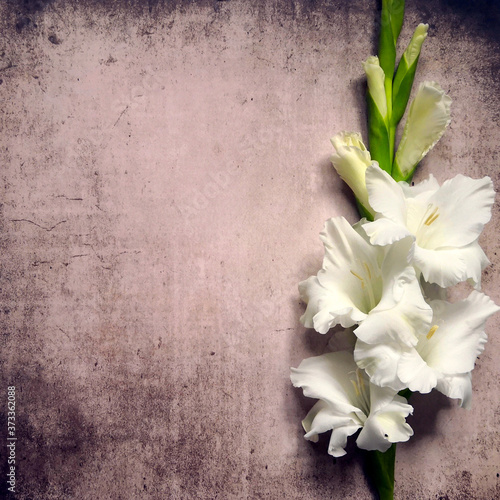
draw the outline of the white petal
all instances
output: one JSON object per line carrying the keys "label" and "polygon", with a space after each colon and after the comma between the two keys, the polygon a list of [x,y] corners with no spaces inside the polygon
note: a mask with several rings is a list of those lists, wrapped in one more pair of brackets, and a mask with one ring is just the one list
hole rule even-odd
{"label": "white petal", "polygon": [[414,256],[414,265],[422,274],[425,280],[430,283],[434,283],[444,288],[452,286],[460,282],[470,279],[479,286],[481,279],[481,271],[490,263],[477,241],[476,241],[464,247],[460,248],[444,248],[437,250],[429,250],[416,245]]}
{"label": "white petal", "polygon": [[386,218],[378,218],[373,222],[369,222],[363,225],[363,229],[369,238],[372,244],[384,246],[389,245],[406,237],[411,235],[407,228],[403,225]]}
{"label": "white petal", "polygon": [[339,323],[346,328],[352,326],[358,322],[363,320],[366,315],[355,308],[353,302],[345,292],[341,289],[338,290],[333,287],[326,287],[321,284],[317,276],[313,276],[299,284],[299,290],[301,299],[307,304],[306,310],[300,319],[306,328],[313,328],[320,333],[324,334],[328,332],[330,328]]}
{"label": "white petal", "polygon": [[476,358],[484,349],[484,344],[486,343],[485,324],[488,318],[500,309],[489,297],[474,290],[467,299],[454,303],[450,303],[442,301],[434,301],[430,304],[434,310],[433,324],[438,325],[437,329],[430,339],[422,338],[417,348],[428,365],[441,373],[449,375],[463,374],[473,370]]}
{"label": "white petal", "polygon": [[[350,302],[354,312],[358,315],[355,321],[359,321],[359,312],[367,313],[370,308],[367,294],[364,290],[364,285],[360,281],[360,277],[368,273],[367,268],[375,272],[379,269],[384,253],[382,249],[371,245],[342,217],[327,220],[324,230],[320,235],[325,247],[325,256],[322,270],[318,275],[318,280],[324,287],[337,295],[337,300],[343,307]],[[340,323],[347,328],[353,324]]]}
{"label": "white petal", "polygon": [[395,158],[395,163],[405,178],[442,136],[450,121],[450,112],[451,100],[436,82],[424,82],[420,86],[412,103],[402,137]]}
{"label": "white petal", "polygon": [[401,287],[408,283],[413,283],[415,280],[415,274],[412,267],[409,266],[412,260],[414,251],[414,238],[410,236],[396,242],[387,248],[384,260],[382,264],[382,272],[385,278],[384,281],[384,292],[391,290],[394,294],[393,286]]}
{"label": "white petal", "polygon": [[[476,240],[491,217],[491,210],[495,197],[495,193],[491,179],[487,177],[480,179],[473,179],[458,174],[452,179],[445,181],[441,188],[428,199],[429,207],[428,215],[435,214],[433,218],[427,218],[427,224],[421,224],[417,234],[417,243],[429,249],[436,249],[450,247],[463,247]],[[425,240],[425,244],[420,243]]]}
{"label": "white petal", "polygon": [[339,457],[345,455],[345,448],[347,441],[347,437],[355,433],[361,426],[354,424],[350,424],[352,425],[347,425],[333,429],[332,432],[329,444],[328,451],[329,454],[335,457]]}
{"label": "white petal", "polygon": [[314,327],[319,333],[326,333],[332,327],[340,323],[345,329],[364,320],[367,314],[380,300],[381,291],[380,264],[385,254],[385,249],[372,245],[342,217],[326,220],[325,227],[320,236],[325,246],[325,255],[322,269],[316,277],[311,277],[299,285],[300,296],[307,304],[307,308],[301,320],[306,327]]}
{"label": "white petal", "polygon": [[481,287],[481,275],[483,270],[490,265],[490,262],[486,255],[480,246],[478,240],[467,246],[460,249],[464,260],[467,264],[467,279],[470,283],[473,286],[479,291]]}
{"label": "white petal", "polygon": [[440,188],[439,183],[431,173],[428,178],[416,184],[412,185],[405,182],[399,182],[398,184],[403,191],[404,195],[406,199],[418,198],[423,201],[425,201],[435,192]]}
{"label": "white petal", "polygon": [[413,325],[408,323],[408,316],[404,314],[405,304],[399,304],[394,308],[389,310],[370,313],[366,319],[353,331],[358,338],[367,343],[373,344],[389,342],[401,342],[409,346],[416,345],[417,339]]}
{"label": "white petal", "polygon": [[354,229],[344,217],[337,217],[326,220],[323,231],[319,235],[326,249],[335,251],[330,256],[329,260],[336,268],[340,269],[346,264],[350,265],[355,259],[361,259],[374,263],[382,255],[379,250],[374,248],[361,236],[359,232]]}
{"label": "white petal", "polygon": [[334,412],[347,415],[352,412],[356,414],[360,413],[359,405],[356,404],[358,399],[351,381],[349,375],[356,371],[357,367],[351,354],[345,351],[339,351],[303,360],[297,369],[291,368],[291,380],[294,386],[303,388],[304,396],[323,400]]}
{"label": "white petal", "polygon": [[394,222],[403,225],[406,223],[406,201],[401,186],[384,171],[377,166],[370,166],[366,171],[366,184],[368,192],[369,202],[372,208],[377,212]]}
{"label": "white petal", "polygon": [[438,380],[437,389],[439,391],[452,399],[458,399],[460,405],[466,409],[470,409],[471,405],[472,394],[471,373],[469,373],[459,375],[442,377]]}
{"label": "white petal", "polygon": [[[381,387],[374,384],[370,384],[370,414],[377,413],[385,409],[387,405],[391,404],[395,402],[405,404],[406,406],[407,400],[399,395],[397,395],[396,391],[388,387]],[[405,408],[411,412],[412,408],[410,405]]]}
{"label": "white petal", "polygon": [[300,320],[306,328],[314,328],[313,320],[318,308],[317,303],[320,299],[322,292],[323,294],[322,287],[320,286],[316,276],[311,276],[306,280],[299,283],[299,293],[301,300],[308,305],[305,312],[301,317]]}
{"label": "white petal", "polygon": [[439,373],[428,365],[426,363],[415,349],[411,349],[402,353],[402,355],[398,367],[398,377],[413,392],[429,393],[437,385]]}
{"label": "white petal", "polygon": [[357,364],[360,368],[364,369],[370,378],[371,383],[381,387],[389,387],[396,391],[402,390],[406,387],[399,379],[397,375],[397,368],[403,349],[401,345],[393,342],[380,344],[371,345],[358,340],[355,347],[354,354],[354,358]]}
{"label": "white petal", "polygon": [[414,269],[410,266],[406,266],[406,255],[411,247],[412,241],[408,238],[395,243],[390,247],[382,267],[382,273],[384,277],[384,289],[381,301],[355,331],[356,336],[363,341],[370,344],[389,342],[400,342],[408,346],[415,346],[418,340],[417,331],[428,330],[432,316],[432,310],[423,298]]}
{"label": "white petal", "polygon": [[302,424],[306,433],[304,438],[313,442],[318,442],[318,434],[332,430],[328,451],[329,454],[335,457],[339,457],[346,454],[344,449],[347,443],[347,437],[355,433],[362,425],[354,423],[353,419],[345,415],[341,416],[337,415],[330,409],[326,403],[320,400],[314,406],[303,421]]}
{"label": "white petal", "polygon": [[315,417],[322,414],[322,410],[328,410],[328,405],[323,401],[319,400],[311,409],[308,413],[306,417],[302,421],[302,426],[306,433],[304,438],[315,443],[318,442],[319,438],[318,434],[326,431],[330,429],[329,424],[322,425],[322,420],[321,415],[319,418],[315,426],[314,423]]}
{"label": "white petal", "polygon": [[[353,425],[353,419],[345,415],[340,415],[335,412],[324,401],[319,400],[309,412],[305,419],[302,422],[303,427],[306,432],[304,438],[316,443],[318,440],[318,435],[338,427],[351,426]],[[359,428],[360,424],[356,427]]]}
{"label": "white petal", "polygon": [[[349,290],[343,290],[340,286],[337,290],[334,285],[329,285],[329,280],[325,278],[326,286],[322,285],[317,276],[313,276],[299,284],[299,290],[301,299],[307,304],[306,310],[300,319],[306,328],[313,328],[318,332],[324,334],[328,332],[333,326],[340,324],[346,328],[353,326],[364,319],[367,315],[356,307],[349,295]],[[319,276],[325,273],[325,271],[320,271]],[[354,296],[358,295],[355,290]]]}
{"label": "white petal", "polygon": [[385,400],[389,390],[370,384],[371,400],[371,407],[378,410],[372,410],[357,440],[358,447],[368,450],[376,450],[384,452],[395,442],[405,442],[413,435],[413,431],[405,420],[408,415],[412,413],[413,408],[407,404],[405,399],[394,394],[393,399],[389,404],[377,405],[377,400],[380,396]]}

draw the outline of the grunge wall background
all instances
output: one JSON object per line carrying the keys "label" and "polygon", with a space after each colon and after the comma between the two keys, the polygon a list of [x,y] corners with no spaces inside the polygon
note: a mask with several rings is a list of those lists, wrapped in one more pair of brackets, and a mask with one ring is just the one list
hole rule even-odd
{"label": "grunge wall background", "polygon": [[[335,461],[326,454],[326,440],[314,445],[303,440],[300,422],[313,403],[291,387],[287,374],[305,357],[324,352],[328,338],[304,329],[298,321],[304,307],[298,300],[297,283],[319,270],[323,251],[318,237],[325,218],[341,215],[357,220],[351,197],[329,164],[330,136],[343,130],[361,130],[366,138],[363,70],[360,62],[375,51],[379,8],[377,1],[257,2],[233,1],[149,2],[38,0],[0,3],[0,215],[1,433],[5,443],[7,386],[16,385],[17,498],[370,499],[357,453]],[[492,177],[498,190],[500,179],[499,6],[487,1],[470,2],[409,0],[399,52],[419,22],[430,23],[416,80],[437,80],[453,99],[451,127],[420,168],[416,181],[432,173],[441,181],[458,173]],[[465,412],[438,394],[415,398],[414,439],[398,447],[396,494],[399,499],[492,499],[500,496],[499,319],[488,323],[489,343],[474,372],[474,409]],[[480,241],[493,264],[484,273],[483,290],[500,304],[498,237],[500,214],[498,204]],[[2,444],[2,492],[6,492],[4,448]]]}

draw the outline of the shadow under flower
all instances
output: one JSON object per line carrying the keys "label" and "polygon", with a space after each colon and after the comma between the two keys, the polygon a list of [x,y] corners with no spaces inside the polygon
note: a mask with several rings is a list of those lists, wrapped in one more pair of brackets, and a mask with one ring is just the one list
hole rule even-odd
{"label": "shadow under flower", "polygon": [[435,436],[439,411],[452,409],[455,403],[444,395],[434,389],[431,393],[427,394],[414,393],[408,402],[413,406],[414,410],[413,415],[408,417],[407,421],[414,430],[414,436],[404,446],[409,447],[418,445],[417,441],[428,436]]}

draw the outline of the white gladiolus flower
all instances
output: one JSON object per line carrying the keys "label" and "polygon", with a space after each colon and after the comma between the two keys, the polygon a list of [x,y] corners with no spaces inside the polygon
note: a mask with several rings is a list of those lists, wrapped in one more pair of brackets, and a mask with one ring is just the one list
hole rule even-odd
{"label": "white gladiolus flower", "polygon": [[500,310],[488,296],[474,290],[467,299],[456,303],[451,303],[441,300],[435,300],[430,303],[434,313],[431,328],[421,336],[416,346],[409,347],[395,342],[377,345],[371,345],[358,341],[355,348],[354,357],[358,365],[365,369],[373,383],[399,390],[405,388],[427,394],[434,388],[451,398],[459,399],[461,406],[469,408],[472,393],[471,382],[471,374],[476,359],[482,352],[487,339],[485,331],[485,323],[490,316]]}
{"label": "white gladiolus flower", "polygon": [[447,287],[469,279],[479,288],[482,270],[490,263],[479,245],[478,238],[485,224],[490,220],[495,194],[492,181],[488,176],[477,180],[460,175],[444,182],[441,187],[431,175],[427,181],[411,187],[405,182],[398,183],[377,166],[367,168],[366,179],[370,205],[376,213],[375,220],[362,226],[373,245],[389,245],[394,242],[412,235],[416,238],[413,264],[428,282]]}
{"label": "white gladiolus flower", "polygon": [[413,435],[413,431],[404,419],[414,410],[404,398],[399,396],[391,389],[378,387],[370,383],[364,372],[357,367],[350,352],[339,351],[303,360],[297,369],[291,368],[291,379],[294,386],[303,388],[304,396],[319,399],[302,422],[305,432],[305,438],[314,442],[318,441],[318,434],[332,430],[328,451],[331,456],[338,457],[345,455],[346,438],[362,428],[356,442],[359,447],[366,450],[376,450],[384,452],[395,442],[405,442]]}
{"label": "white gladiolus flower", "polygon": [[313,328],[320,333],[327,333],[331,327],[339,324],[346,328],[359,324],[354,331],[357,337],[368,343],[377,343],[387,341],[399,341],[411,346],[416,344],[418,339],[414,332],[429,329],[432,311],[423,299],[413,266],[408,264],[414,241],[413,237],[404,238],[386,248],[371,245],[366,239],[342,217],[328,219],[320,236],[325,246],[325,255],[322,268],[316,276],[312,276],[298,285],[302,300],[307,303],[307,308],[301,320],[307,328]]}
{"label": "white gladiolus flower", "polygon": [[398,180],[408,179],[412,174],[416,166],[441,137],[451,120],[450,115],[451,99],[436,82],[422,82],[410,107],[409,114],[395,158],[393,175],[398,174]]}
{"label": "white gladiolus flower", "polygon": [[343,181],[347,183],[359,201],[367,211],[370,211],[368,200],[368,194],[366,189],[365,176],[366,168],[374,163],[371,159],[370,153],[365,146],[359,133],[347,132],[343,132],[334,136],[331,140],[336,152],[331,158],[331,162]]}

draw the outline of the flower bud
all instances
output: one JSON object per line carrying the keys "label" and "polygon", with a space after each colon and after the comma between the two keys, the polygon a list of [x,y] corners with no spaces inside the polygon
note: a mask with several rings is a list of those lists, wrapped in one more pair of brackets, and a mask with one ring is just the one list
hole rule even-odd
{"label": "flower bud", "polygon": [[427,36],[428,24],[419,24],[416,29],[410,42],[400,61],[393,83],[393,98],[392,121],[394,125],[398,124],[402,117],[406,108],[413,83],[422,45]]}
{"label": "flower bud", "polygon": [[369,151],[366,148],[359,133],[343,132],[330,139],[336,151],[336,152],[331,158],[332,163],[337,172],[340,176],[348,185],[355,195],[358,201],[368,213],[371,213],[365,181],[365,174],[367,167],[373,164]]}
{"label": "flower bud", "polygon": [[393,172],[393,176],[397,181],[404,180],[409,180],[412,176],[417,165],[428,152],[438,141],[451,121],[450,116],[451,99],[436,82],[424,82],[420,86],[410,108],[409,114],[395,158]]}
{"label": "flower bud", "polygon": [[385,77],[384,72],[379,63],[379,60],[377,56],[371,56],[362,64],[367,77],[368,91],[377,107],[382,118],[385,120],[387,116],[387,103],[384,83]]}

